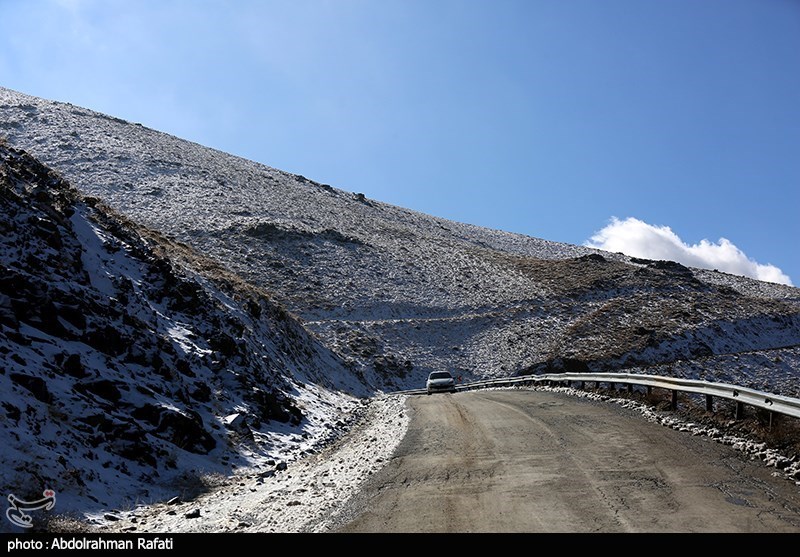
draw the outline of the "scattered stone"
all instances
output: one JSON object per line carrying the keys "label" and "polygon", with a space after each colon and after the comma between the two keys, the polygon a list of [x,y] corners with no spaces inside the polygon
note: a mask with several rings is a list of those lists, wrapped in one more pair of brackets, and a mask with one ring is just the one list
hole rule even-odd
{"label": "scattered stone", "polygon": [[34,376],[18,373],[11,373],[9,376],[13,382],[31,392],[36,399],[42,402],[49,404],[52,400],[52,396],[47,387],[46,383],[42,378]]}
{"label": "scattered stone", "polygon": [[222,421],[225,426],[230,429],[240,431],[247,429],[246,416],[244,413],[236,413],[223,417]]}
{"label": "scattered stone", "polygon": [[201,516],[200,510],[198,509],[194,509],[185,514],[185,518],[189,519],[198,518]]}

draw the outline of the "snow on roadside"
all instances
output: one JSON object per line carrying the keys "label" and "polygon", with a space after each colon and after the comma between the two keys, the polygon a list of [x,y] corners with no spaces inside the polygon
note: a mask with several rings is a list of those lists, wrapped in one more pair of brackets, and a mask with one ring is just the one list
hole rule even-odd
{"label": "snow on roadside", "polygon": [[388,462],[406,432],[409,421],[405,396],[384,395],[364,401],[364,415],[342,441],[317,453],[272,470],[260,473],[254,469],[241,470],[236,476],[219,479],[219,483],[208,492],[186,502],[163,503],[119,513],[90,517],[90,522],[100,532],[151,532],[166,533],[189,532],[247,532],[294,533],[306,531],[324,531],[331,511],[353,496],[364,481]]}
{"label": "snow on roadside", "polygon": [[578,390],[570,387],[537,385],[533,386],[493,387],[489,389],[501,389],[540,390],[565,393],[569,395],[613,404],[640,413],[644,419],[672,429],[696,436],[705,436],[746,454],[752,459],[759,459],[767,466],[776,468],[775,476],[784,477],[800,487],[800,463],[795,456],[789,456],[769,447],[765,443],[727,432],[719,427],[704,425],[686,420],[673,412],[660,411],[648,405],[623,397],[619,398],[600,393]]}

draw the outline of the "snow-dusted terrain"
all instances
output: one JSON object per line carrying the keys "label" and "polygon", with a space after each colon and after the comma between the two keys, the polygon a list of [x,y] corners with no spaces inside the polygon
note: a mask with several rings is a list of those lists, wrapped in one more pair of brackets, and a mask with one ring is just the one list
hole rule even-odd
{"label": "snow-dusted terrain", "polygon": [[93,531],[114,532],[324,532],[343,503],[356,493],[361,484],[388,461],[405,433],[408,422],[404,396],[379,396],[363,405],[360,419],[354,426],[344,442],[338,443],[315,454],[303,457],[282,470],[264,472],[252,470],[226,477],[219,477],[208,493],[186,500],[170,501],[156,505],[89,516],[88,525]]}
{"label": "snow-dusted terrain", "polygon": [[[404,396],[383,396],[372,399],[354,430],[344,441],[320,453],[303,458],[287,469],[268,475],[253,473],[220,479],[210,492],[188,501],[179,500],[90,518],[87,531],[104,532],[282,532],[287,533],[310,532],[326,532],[338,525],[338,513],[342,512],[348,499],[357,493],[363,482],[386,463],[403,437],[408,422]],[[800,461],[745,436],[729,433],[715,427],[683,420],[672,412],[663,412],[629,399],[561,387],[540,387],[511,387],[526,390],[554,391],[614,404],[639,412],[645,419],[688,434],[707,436],[735,449],[773,469],[773,475],[800,484]]]}
{"label": "snow-dusted terrain", "polygon": [[[430,370],[447,368],[467,380],[548,371],[625,371],[717,380],[790,396],[800,396],[800,289],[659,261],[651,261],[444,220],[390,205],[82,108],[0,89],[0,162],[3,196],[0,308],[0,383],[5,420],[0,424],[3,485],[20,496],[34,497],[46,483],[58,492],[59,510],[95,515],[176,497],[176,488],[198,493],[214,480],[242,488],[241,529],[286,529],[265,523],[248,510],[248,489],[290,492],[294,489],[281,463],[304,462],[326,448],[364,415],[363,399],[397,389],[420,387]],[[375,401],[375,412],[387,406],[401,436],[404,417],[396,407]],[[372,453],[390,452],[395,435],[382,435]],[[195,528],[231,528],[208,519],[191,521]]]}
{"label": "snow-dusted terrain", "polygon": [[263,472],[326,444],[345,432],[360,405],[358,398],[372,394],[338,358],[304,330],[293,317],[264,294],[202,258],[126,221],[94,200],[84,198],[57,175],[21,151],[0,145],[0,320],[0,378],[2,482],[9,495],[34,502],[45,487],[56,491],[59,512],[77,512],[157,501],[174,495],[176,489],[200,489],[206,476],[230,474],[241,468]]}

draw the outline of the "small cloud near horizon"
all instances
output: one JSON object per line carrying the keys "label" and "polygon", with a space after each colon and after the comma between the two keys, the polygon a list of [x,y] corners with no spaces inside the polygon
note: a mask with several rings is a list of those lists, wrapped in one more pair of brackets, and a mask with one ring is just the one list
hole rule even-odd
{"label": "small cloud near horizon", "polygon": [[634,218],[627,218],[623,220],[613,217],[610,223],[591,237],[584,245],[590,247],[612,252],[620,252],[630,256],[658,260],[671,260],[691,267],[720,270],[727,273],[746,276],[763,281],[789,285],[793,285],[791,279],[776,266],[757,263],[726,238],[722,238],[716,243],[703,239],[697,244],[691,245],[687,244],[667,226],[655,226]]}

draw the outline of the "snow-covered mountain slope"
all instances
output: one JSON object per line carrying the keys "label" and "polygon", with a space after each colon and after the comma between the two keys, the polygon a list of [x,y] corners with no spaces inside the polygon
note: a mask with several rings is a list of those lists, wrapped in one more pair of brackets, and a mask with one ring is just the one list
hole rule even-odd
{"label": "snow-covered mountain slope", "polygon": [[271,472],[272,461],[289,460],[334,438],[364,407],[358,400],[379,391],[421,386],[428,371],[446,367],[466,379],[561,370],[621,370],[717,380],[800,397],[800,289],[658,261],[649,261],[445,220],[393,206],[72,105],[41,99],[0,88],[0,319],[1,481],[19,497],[36,497],[44,484],[59,491],[59,511],[88,511],[161,499],[181,489],[201,489],[204,475],[248,469],[250,475]]}
{"label": "snow-covered mountain slope", "polygon": [[[632,259],[616,254],[453,222],[407,210],[249,161],[87,109],[0,89],[0,130],[11,144],[24,148],[60,172],[85,193],[99,197],[126,216],[205,253],[251,283],[263,287],[376,388],[418,387],[429,370],[446,367],[467,379],[563,368],[600,370],[674,363],[673,373],[684,373],[681,361],[769,349],[791,350],[800,343],[800,289],[707,271],[691,270],[676,264]],[[784,389],[787,384],[759,381],[756,387]],[[696,369],[685,374],[703,376]]]}
{"label": "snow-covered mountain slope", "polygon": [[264,293],[187,248],[130,222],[94,198],[86,198],[54,172],[25,153],[0,143],[0,458],[0,484],[23,500],[37,500],[44,485],[57,491],[59,512],[88,511],[152,500],[202,486],[202,478],[213,473],[228,475],[240,466],[265,471],[281,460],[290,460],[337,437],[362,405],[357,399],[372,393],[339,358],[315,339],[288,312]]}

